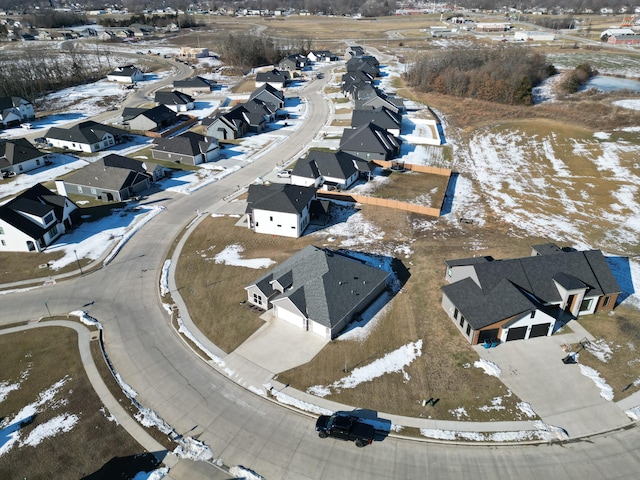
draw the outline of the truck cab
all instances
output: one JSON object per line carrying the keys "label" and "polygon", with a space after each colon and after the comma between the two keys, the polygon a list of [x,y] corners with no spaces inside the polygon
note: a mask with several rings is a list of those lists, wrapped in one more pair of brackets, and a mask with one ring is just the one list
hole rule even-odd
{"label": "truck cab", "polygon": [[372,425],[364,422],[359,418],[352,415],[335,413],[330,416],[326,415],[321,415],[316,422],[316,430],[320,438],[332,437],[348,441],[354,441],[357,447],[363,447],[372,443],[375,431]]}

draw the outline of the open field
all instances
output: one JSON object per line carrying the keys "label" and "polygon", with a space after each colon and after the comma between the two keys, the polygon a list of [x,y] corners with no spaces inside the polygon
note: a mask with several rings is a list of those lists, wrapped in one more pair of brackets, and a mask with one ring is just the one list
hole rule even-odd
{"label": "open field", "polygon": [[[34,405],[34,416],[31,422],[17,430],[19,440],[0,455],[0,478],[82,478],[100,470],[101,478],[113,478],[125,471],[132,475],[144,469],[151,470],[156,466],[152,458],[147,458],[143,449],[111,417],[111,413],[105,410],[87,378],[79,357],[76,332],[67,328],[51,327],[0,336],[0,348],[4,351],[0,360],[1,382],[4,391],[11,386],[2,402],[4,428],[11,429],[11,419],[19,417],[27,405]],[[43,427],[53,425],[62,418],[70,428],[48,436],[42,436]]]}

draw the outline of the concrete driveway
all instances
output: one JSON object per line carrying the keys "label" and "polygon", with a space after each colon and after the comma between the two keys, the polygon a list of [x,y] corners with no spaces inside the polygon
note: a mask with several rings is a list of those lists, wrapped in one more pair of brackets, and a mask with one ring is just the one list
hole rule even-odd
{"label": "concrete driveway", "polygon": [[631,424],[630,420],[620,407],[600,396],[600,389],[592,380],[581,373],[579,364],[564,364],[562,360],[567,354],[562,348],[563,343],[576,343],[590,335],[573,320],[569,325],[575,332],[571,333],[504,343],[495,348],[486,349],[481,346],[475,347],[481,357],[498,365],[501,369],[500,380],[523,401],[529,403],[534,411],[548,424],[564,428],[570,437],[574,437],[609,430],[616,425],[621,426]]}

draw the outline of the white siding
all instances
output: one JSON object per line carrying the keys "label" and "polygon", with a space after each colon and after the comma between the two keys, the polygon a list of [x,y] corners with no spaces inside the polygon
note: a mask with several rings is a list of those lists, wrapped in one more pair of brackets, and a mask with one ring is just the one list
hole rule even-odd
{"label": "white siding", "polygon": [[[274,310],[273,312],[275,317],[288,322],[302,329],[306,328],[305,327],[305,319],[298,314],[291,311],[283,307],[285,306],[281,304],[279,305],[274,305]],[[287,299],[286,301],[290,303]]]}
{"label": "white siding", "polygon": [[254,232],[258,233],[278,235],[296,238],[300,236],[299,225],[299,216],[296,214],[292,214],[253,209]]}
{"label": "white siding", "polygon": [[33,241],[34,245],[38,248],[37,242],[21,231],[10,225],[0,220],[0,226],[3,230],[4,234],[0,235],[0,240],[4,240],[5,246],[0,241],[0,252],[7,252],[11,251],[20,252],[28,252],[27,241]]}
{"label": "white siding", "polygon": [[329,340],[331,339],[331,332],[330,328],[327,327],[316,322],[310,320],[309,323],[310,331],[313,333]]}

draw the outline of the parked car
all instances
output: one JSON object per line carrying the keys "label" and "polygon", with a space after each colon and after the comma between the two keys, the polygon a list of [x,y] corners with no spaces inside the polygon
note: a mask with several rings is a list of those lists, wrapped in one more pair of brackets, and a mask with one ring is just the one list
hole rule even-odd
{"label": "parked car", "polygon": [[320,438],[332,437],[348,441],[354,441],[357,447],[363,447],[372,443],[375,432],[373,425],[363,422],[360,418],[344,413],[335,413],[330,416],[326,415],[321,415],[317,420],[315,429]]}
{"label": "parked car", "polygon": [[282,170],[277,173],[277,177],[283,178],[287,178],[291,177],[291,170],[284,169],[286,170]]}
{"label": "parked car", "polygon": [[20,126],[25,129],[32,129],[33,127],[34,126],[30,123],[22,123]]}

